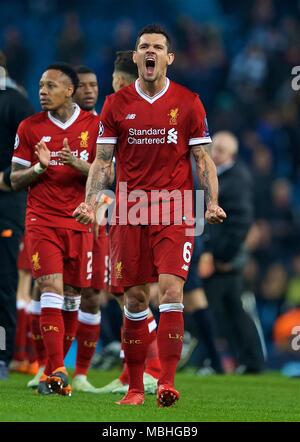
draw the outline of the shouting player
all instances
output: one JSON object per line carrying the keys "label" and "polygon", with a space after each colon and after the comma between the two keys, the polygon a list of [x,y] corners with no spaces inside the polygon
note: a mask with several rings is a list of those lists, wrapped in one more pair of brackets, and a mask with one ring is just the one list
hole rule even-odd
{"label": "shouting player", "polygon": [[[40,324],[47,356],[47,365],[38,387],[39,393],[55,392],[66,395],[72,394],[67,372],[64,366],[64,357],[76,335],[78,310],[80,303],[81,288],[90,286],[92,274],[92,257],[93,235],[90,226],[82,225],[72,218],[72,213],[83,197],[89,166],[88,161],[93,161],[97,134],[98,118],[90,113],[80,110],[79,106],[73,103],[72,98],[78,85],[77,73],[70,66],[63,64],[54,64],[47,68],[40,79],[39,92],[41,106],[43,111],[22,121],[18,129],[12,165],[11,181],[15,190],[29,187],[26,217],[26,224],[33,276],[37,281],[41,294],[41,311]],[[66,164],[65,155],[69,150],[76,159],[73,168]]]}
{"label": "shouting player", "polygon": [[[173,387],[177,365],[180,358],[184,331],[183,316],[183,284],[188,272],[192,252],[193,236],[187,236],[187,215],[183,214],[180,222],[165,224],[160,216],[160,223],[153,225],[144,218],[138,223],[135,219],[130,223],[136,195],[143,193],[151,204],[151,191],[175,191],[180,192],[182,202],[184,192],[193,189],[190,155],[191,150],[196,160],[198,177],[206,193],[206,220],[210,223],[221,223],[227,216],[218,204],[218,184],[215,166],[210,157],[208,145],[211,141],[207,128],[204,108],[198,96],[187,89],[171,81],[166,77],[167,67],[172,64],[174,58],[168,34],[159,26],[149,25],[139,33],[133,58],[138,67],[139,77],[135,83],[108,97],[102,111],[96,158],[91,166],[87,183],[86,200],[73,212],[76,219],[85,225],[94,220],[96,201],[99,191],[106,188],[109,177],[110,165],[115,151],[117,164],[116,222],[110,229],[111,240],[112,284],[125,286],[125,295],[123,344],[129,372],[129,390],[125,397],[119,401],[120,405],[140,405],[144,403],[143,372],[149,337],[147,320],[149,302],[146,284],[158,280],[160,295],[160,318],[157,336],[158,348],[161,365],[161,374],[158,381],[157,400],[159,406],[172,406],[179,398],[179,392]],[[175,212],[173,203],[170,207],[173,216]],[[158,209],[164,210],[161,200]]]}
{"label": "shouting player", "polygon": [[[148,320],[149,334],[149,344],[146,357],[144,375],[143,374],[144,389],[146,394],[155,394],[157,389],[157,382],[160,372],[160,364],[158,356],[156,333],[157,324],[152,314],[151,310],[149,310]],[[129,50],[127,51],[121,51],[117,52],[114,64],[113,78],[112,85],[115,92],[132,83],[137,79],[138,75],[137,67],[132,58],[134,52]],[[119,377],[115,379],[97,391],[101,393],[127,393],[129,386],[129,376],[126,361],[123,365],[123,369]],[[123,287],[114,287],[110,286],[110,292],[116,296],[122,311],[124,311],[124,291]],[[124,357],[123,343],[121,345],[121,357]]]}

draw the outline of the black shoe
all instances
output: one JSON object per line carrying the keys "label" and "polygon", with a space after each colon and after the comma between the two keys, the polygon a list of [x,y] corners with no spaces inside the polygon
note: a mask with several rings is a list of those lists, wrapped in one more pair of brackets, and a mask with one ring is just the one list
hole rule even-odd
{"label": "black shoe", "polygon": [[37,389],[37,393],[41,395],[48,395],[53,393],[53,392],[48,386],[46,382],[47,381],[39,381],[38,387]]}
{"label": "black shoe", "polygon": [[66,373],[62,371],[57,371],[55,372],[54,372],[49,376],[48,377],[46,381],[45,381],[48,387],[52,392],[57,393],[61,395],[70,396],[72,395],[72,388],[69,382],[67,373]]}

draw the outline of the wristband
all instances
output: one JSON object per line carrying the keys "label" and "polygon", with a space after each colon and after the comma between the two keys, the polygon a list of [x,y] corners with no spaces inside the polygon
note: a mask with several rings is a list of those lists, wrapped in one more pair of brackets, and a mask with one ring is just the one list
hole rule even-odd
{"label": "wristband", "polygon": [[34,172],[38,174],[41,174],[45,172],[46,170],[47,169],[42,167],[40,162],[39,162],[35,164],[33,168]]}

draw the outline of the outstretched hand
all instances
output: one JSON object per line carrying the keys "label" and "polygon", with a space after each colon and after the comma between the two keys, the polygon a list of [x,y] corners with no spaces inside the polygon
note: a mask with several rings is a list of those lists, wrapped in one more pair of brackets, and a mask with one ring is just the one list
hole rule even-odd
{"label": "outstretched hand", "polygon": [[50,151],[47,147],[44,141],[39,141],[35,146],[35,153],[37,156],[42,167],[46,169],[49,166],[51,157],[50,155]]}
{"label": "outstretched hand", "polygon": [[60,157],[63,164],[72,166],[76,160],[72,153],[68,143],[68,139],[66,138],[64,138],[63,143],[63,147],[61,151],[60,152]]}

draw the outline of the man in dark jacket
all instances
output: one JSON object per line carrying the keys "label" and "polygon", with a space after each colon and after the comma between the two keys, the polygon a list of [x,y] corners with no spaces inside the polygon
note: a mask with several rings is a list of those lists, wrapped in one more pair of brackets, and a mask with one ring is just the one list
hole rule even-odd
{"label": "man in dark jacket", "polygon": [[199,266],[200,275],[205,279],[205,288],[211,308],[218,320],[218,324],[226,324],[236,346],[238,360],[244,372],[258,372],[262,371],[264,363],[262,348],[258,333],[254,323],[248,313],[244,310],[241,297],[243,292],[243,285],[242,270],[247,258],[244,245],[246,237],[253,220],[253,192],[251,175],[242,163],[236,160],[238,149],[238,142],[235,136],[228,132],[218,132],[213,139],[212,156],[217,168],[219,183],[219,203],[227,213],[227,218],[222,224],[210,226],[206,224],[204,238],[204,252],[200,259]]}
{"label": "man in dark jacket", "polygon": [[8,366],[12,358],[15,334],[16,320],[16,291],[18,278],[17,267],[17,259],[20,241],[23,231],[26,197],[26,192],[17,192],[12,191],[10,181],[10,165],[14,146],[17,127],[22,120],[33,113],[33,109],[26,97],[22,94],[14,81],[9,78],[5,69],[5,56],[0,51],[1,88],[0,86],[0,327],[0,331],[3,335],[1,341],[3,345],[0,346],[0,379],[6,379],[8,374]]}

